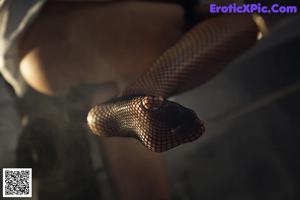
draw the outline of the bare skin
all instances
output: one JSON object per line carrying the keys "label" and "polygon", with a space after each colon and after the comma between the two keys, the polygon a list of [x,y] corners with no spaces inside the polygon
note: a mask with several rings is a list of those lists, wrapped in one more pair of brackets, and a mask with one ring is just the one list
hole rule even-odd
{"label": "bare skin", "polygon": [[[21,58],[20,69],[27,83],[37,91],[49,95],[55,95],[59,96],[67,94],[71,88],[81,84],[113,82],[122,87],[139,75],[147,68],[151,66],[154,60],[180,37],[184,25],[183,10],[177,5],[169,4],[144,2],[92,3],[74,3],[52,2],[47,4],[41,14],[24,35],[20,42],[20,54]],[[107,164],[120,199],[171,199],[169,184],[165,169],[165,164],[162,155],[151,152],[134,140],[126,139],[106,139],[101,139]],[[95,95],[94,101],[99,103],[119,91],[109,91],[106,97]]]}
{"label": "bare skin", "polygon": [[22,74],[31,87],[40,92],[51,95],[58,95],[67,93],[71,87],[84,83],[117,81],[118,82],[126,82],[134,78],[141,73],[152,64],[155,59],[167,48],[176,42],[181,33],[183,22],[182,18],[183,14],[182,9],[178,6],[170,4],[139,2],[101,3],[74,3],[50,2],[44,9],[41,14],[25,34],[21,42],[20,49],[22,60],[20,66]]}

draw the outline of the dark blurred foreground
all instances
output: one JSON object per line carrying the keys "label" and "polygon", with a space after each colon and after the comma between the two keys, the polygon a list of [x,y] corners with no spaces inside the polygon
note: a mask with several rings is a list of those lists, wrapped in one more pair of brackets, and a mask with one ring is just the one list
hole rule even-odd
{"label": "dark blurred foreground", "polygon": [[[165,153],[168,163],[168,171],[171,181],[173,197],[180,200],[201,199],[300,199],[300,160],[299,156],[300,130],[300,61],[299,57],[300,41],[300,18],[296,16],[283,21],[274,29],[269,37],[261,41],[247,53],[232,63],[222,72],[212,80],[198,89],[176,97],[176,101],[196,110],[200,117],[208,121],[208,133],[196,142],[176,148]],[[113,188],[101,159],[96,157],[101,155],[101,147],[93,142],[93,137],[75,125],[70,129],[65,127],[70,118],[66,116],[67,121],[60,120],[53,122],[36,120],[37,126],[33,125],[24,129],[17,144],[12,143],[11,135],[6,134],[21,122],[5,121],[10,118],[15,118],[16,112],[11,104],[0,109],[6,114],[1,116],[1,123],[12,123],[10,130],[3,130],[0,126],[1,147],[10,146],[18,146],[18,152],[17,163],[25,167],[30,166],[37,169],[36,175],[39,179],[40,199],[117,199]],[[4,103],[11,100],[8,91],[3,89],[1,96]],[[31,146],[35,149],[42,159],[37,163],[31,151]],[[42,131],[38,129],[46,130],[47,134],[38,135],[33,133]],[[52,111],[61,108],[59,103],[53,107]],[[70,139],[69,134],[75,136]]]}

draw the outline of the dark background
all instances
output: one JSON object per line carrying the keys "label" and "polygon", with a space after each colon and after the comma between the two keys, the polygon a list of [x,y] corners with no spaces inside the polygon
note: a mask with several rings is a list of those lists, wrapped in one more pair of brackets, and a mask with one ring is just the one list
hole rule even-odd
{"label": "dark background", "polygon": [[[197,199],[300,199],[300,160],[299,156],[300,130],[300,77],[300,20],[298,16],[292,16],[281,21],[271,32],[270,36],[260,41],[255,46],[242,56],[233,62],[216,77],[201,87],[173,98],[184,105],[197,111],[198,115],[207,121],[208,129],[207,134],[196,142],[178,147],[165,153],[168,163],[168,173],[171,179],[172,191],[174,199],[186,200]],[[0,126],[1,142],[1,148],[10,147],[8,152],[1,151],[1,162],[12,163],[15,158],[8,156],[18,144],[15,141],[19,134],[17,130],[21,123],[17,118],[18,114],[15,107],[15,99],[7,85],[1,80],[1,100],[2,104],[1,111],[2,117],[0,123],[7,125]],[[109,185],[109,181],[102,167],[101,159],[97,158],[99,154],[98,146],[90,140],[91,150],[82,149],[87,154],[91,154],[97,169],[97,174],[82,174],[77,176],[87,177],[83,180],[79,179],[61,191],[70,191],[69,199],[81,192],[78,188],[83,188],[81,184],[93,184],[95,177],[98,181],[102,199],[114,199],[114,191]],[[51,138],[36,137],[35,141],[42,146],[47,145]],[[63,187],[45,179],[46,188],[53,189]],[[49,157],[54,156],[49,148],[47,152]],[[23,162],[30,164],[30,159],[23,158]],[[59,177],[59,174],[47,174],[50,177]],[[79,134],[78,139],[73,141],[76,145],[81,139]],[[38,166],[42,169],[52,171],[44,166]],[[24,139],[20,147],[27,145]],[[82,168],[89,167],[89,164],[83,164]],[[88,163],[93,161],[87,160],[82,163]],[[73,155],[70,149],[68,156]],[[75,156],[71,159],[82,159]],[[7,135],[8,131],[15,134]],[[76,131],[68,130],[75,133]]]}

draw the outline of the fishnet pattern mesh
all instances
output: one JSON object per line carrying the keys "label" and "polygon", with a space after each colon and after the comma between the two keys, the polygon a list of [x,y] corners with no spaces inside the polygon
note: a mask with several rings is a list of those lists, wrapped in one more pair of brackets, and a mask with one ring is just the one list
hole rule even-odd
{"label": "fishnet pattern mesh", "polygon": [[[129,97],[112,103],[103,104],[93,108],[88,115],[88,123],[91,129],[95,134],[105,136],[119,136],[134,137],[138,139],[150,150],[160,152],[170,149],[184,143],[193,141],[200,137],[204,132],[204,125],[194,112],[176,103],[165,100],[163,105],[157,110],[153,110],[155,102],[146,103],[147,110],[143,104],[144,98],[148,98],[152,96],[159,96],[168,97],[173,95],[195,87],[205,82],[210,77],[216,73],[228,63],[251,46],[256,39],[256,35],[257,29],[250,16],[237,15],[227,15],[209,19],[196,26],[182,37],[174,46],[170,48],[143,74],[120,95]],[[169,124],[170,119],[177,122],[178,127]],[[185,113],[181,123],[180,119],[180,113]],[[133,98],[129,98],[136,95],[143,95]],[[190,125],[187,121],[193,122]],[[190,127],[185,127],[187,123]]]}

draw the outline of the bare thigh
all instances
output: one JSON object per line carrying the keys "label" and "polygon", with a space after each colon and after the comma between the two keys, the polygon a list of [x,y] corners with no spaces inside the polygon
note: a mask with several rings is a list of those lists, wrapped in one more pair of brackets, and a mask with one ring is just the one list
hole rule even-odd
{"label": "bare thigh", "polygon": [[50,2],[45,6],[40,15],[23,36],[20,42],[20,54],[21,58],[20,69],[24,78],[30,86],[40,92],[47,94],[64,94],[72,87],[84,83],[98,83],[116,81],[125,82],[134,78],[140,74],[152,64],[156,58],[160,55],[179,38],[182,32],[183,22],[183,11],[179,6],[171,4],[140,2],[96,3],[78,3]]}

